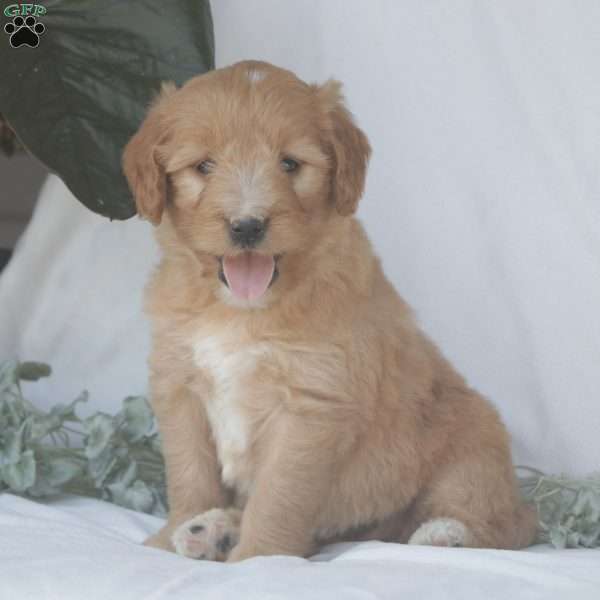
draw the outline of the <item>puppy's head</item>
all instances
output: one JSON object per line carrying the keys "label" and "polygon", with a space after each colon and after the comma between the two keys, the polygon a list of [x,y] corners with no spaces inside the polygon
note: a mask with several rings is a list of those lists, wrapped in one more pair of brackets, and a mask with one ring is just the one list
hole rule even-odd
{"label": "puppy's head", "polygon": [[239,304],[255,302],[285,286],[286,264],[300,261],[326,234],[331,221],[354,213],[363,190],[370,147],[364,134],[356,126],[342,102],[339,83],[330,81],[321,86],[306,84],[289,72],[261,62],[247,61],[194,78],[181,88],[167,85],[150,110],[141,127],[125,148],[123,164],[140,215],[156,224],[166,221],[178,244],[183,244],[194,253],[214,277],[215,288],[223,297]]}

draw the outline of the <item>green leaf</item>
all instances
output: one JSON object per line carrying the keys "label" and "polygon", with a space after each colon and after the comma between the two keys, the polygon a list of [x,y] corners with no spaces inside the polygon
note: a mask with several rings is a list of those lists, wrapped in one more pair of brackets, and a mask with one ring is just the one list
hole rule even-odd
{"label": "green leaf", "polygon": [[18,429],[14,427],[8,428],[3,431],[0,440],[0,465],[4,466],[15,465],[20,461],[22,455],[24,434],[27,424],[23,423]]}
{"label": "green leaf", "polygon": [[34,455],[32,450],[26,450],[20,457],[17,463],[2,466],[1,471],[2,478],[13,492],[21,493],[26,491],[29,488],[34,485],[36,474],[36,465]]}
{"label": "green leaf", "polygon": [[60,419],[54,415],[49,415],[41,414],[33,417],[31,421],[30,436],[31,441],[37,442],[45,437],[50,433],[54,432],[60,429],[62,424]]}
{"label": "green leaf", "polygon": [[83,391],[77,398],[67,405],[59,403],[52,407],[50,413],[53,416],[60,419],[61,423],[65,421],[71,421],[80,422],[80,421],[75,412],[76,405],[83,402],[87,402],[90,394],[86,391]]}
{"label": "green leaf", "polygon": [[107,447],[98,455],[91,458],[88,456],[88,461],[87,470],[89,475],[93,480],[96,487],[100,489],[104,484],[106,480],[117,466],[119,461],[118,457],[114,453],[112,448]]}
{"label": "green leaf", "polygon": [[123,429],[125,434],[131,442],[135,442],[147,435],[152,431],[154,424],[154,417],[149,404],[145,398],[140,396],[133,396],[125,398],[123,402],[123,408],[122,412],[124,420]]}
{"label": "green leaf", "polygon": [[142,481],[138,479],[133,484],[127,491],[126,496],[131,508],[137,511],[144,512],[151,512],[154,501],[152,493],[146,484]]}
{"label": "green leaf", "polygon": [[138,479],[128,487],[121,484],[114,484],[107,486],[110,491],[113,502],[124,507],[143,512],[151,512],[154,502],[154,497],[148,486],[142,481]]}
{"label": "green leaf", "polygon": [[19,392],[19,388],[0,390],[0,397],[3,397],[0,406],[0,420],[2,424],[2,429],[9,427],[19,427],[30,413],[30,412]]}
{"label": "green leaf", "polygon": [[163,485],[152,485],[154,486],[149,486],[152,493],[153,499],[153,506],[151,512],[155,515],[163,517],[167,517],[168,513],[168,510],[166,494],[166,487]]}
{"label": "green leaf", "polygon": [[78,200],[93,211],[112,218],[127,219],[136,213],[121,167],[121,156],[124,145],[139,126],[148,106],[164,80],[179,84],[214,67],[214,44],[209,0],[181,0],[174,2],[151,0],[110,1],[104,0],[47,0],[43,3],[48,12],[39,18],[46,28],[36,48],[12,48],[5,38],[0,45],[0,60],[3,82],[0,86],[0,110],[27,149],[62,178]]}
{"label": "green leaf", "polygon": [[69,457],[56,457],[48,460],[43,463],[44,471],[44,476],[50,484],[56,487],[61,486],[70,481],[75,477],[82,473],[82,462]]}
{"label": "green leaf", "polygon": [[96,459],[108,447],[116,430],[115,419],[104,413],[98,413],[82,421],[84,430],[87,435],[85,442],[85,454],[90,459]]}
{"label": "green leaf", "polygon": [[565,549],[567,542],[568,533],[565,528],[559,525],[550,529],[549,534],[550,540],[553,546],[558,549]]}
{"label": "green leaf", "polygon": [[18,374],[19,362],[12,360],[8,360],[0,364],[0,394],[4,393],[18,383]]}
{"label": "green leaf", "polygon": [[113,475],[111,482],[107,486],[111,491],[114,489],[124,489],[130,486],[137,477],[138,470],[136,460],[131,460],[119,471]]}
{"label": "green leaf", "polygon": [[33,362],[23,362],[18,365],[16,376],[21,380],[32,381],[36,381],[42,378],[50,376],[51,372],[51,367],[45,363]]}
{"label": "green leaf", "polygon": [[56,457],[44,457],[38,462],[37,475],[35,483],[27,492],[33,496],[45,496],[60,493],[61,487],[78,477],[84,472],[84,462],[80,459],[68,456],[60,456]]}

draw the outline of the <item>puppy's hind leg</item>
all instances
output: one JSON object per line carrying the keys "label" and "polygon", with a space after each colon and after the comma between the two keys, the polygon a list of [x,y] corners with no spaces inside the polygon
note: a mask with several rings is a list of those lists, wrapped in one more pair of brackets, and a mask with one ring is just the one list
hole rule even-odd
{"label": "puppy's hind leg", "polygon": [[531,545],[535,536],[537,521],[535,512],[520,499],[510,463],[502,468],[485,458],[475,457],[468,461],[448,467],[444,472],[434,479],[419,501],[417,511],[416,528],[408,540],[409,544],[444,546],[479,547],[505,549],[514,549]]}

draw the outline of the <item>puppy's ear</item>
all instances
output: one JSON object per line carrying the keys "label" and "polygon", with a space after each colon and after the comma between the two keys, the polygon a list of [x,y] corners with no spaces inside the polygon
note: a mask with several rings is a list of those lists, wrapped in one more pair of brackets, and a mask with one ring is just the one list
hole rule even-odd
{"label": "puppy's ear", "polygon": [[341,83],[334,80],[330,80],[321,86],[314,86],[325,115],[325,131],[332,150],[334,163],[333,170],[332,193],[337,212],[341,215],[349,215],[355,212],[364,189],[368,162],[371,152],[370,144],[366,136],[355,124],[351,114],[344,105],[344,100],[341,91]]}
{"label": "puppy's ear", "polygon": [[169,133],[164,118],[164,100],[176,90],[176,86],[171,83],[164,83],[159,95],[153,103],[145,119],[137,132],[130,140],[124,149],[122,162],[123,168],[136,204],[138,213],[141,217],[150,221],[156,226],[160,223],[166,200],[167,188],[166,174],[158,153],[159,147]]}

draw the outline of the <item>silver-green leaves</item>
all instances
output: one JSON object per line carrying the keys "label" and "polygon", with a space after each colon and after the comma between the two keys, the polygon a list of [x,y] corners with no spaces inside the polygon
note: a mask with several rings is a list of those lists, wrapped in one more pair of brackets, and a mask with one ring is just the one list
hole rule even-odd
{"label": "silver-green leaves", "polygon": [[145,398],[138,396],[126,397],[123,403],[123,409],[122,413],[124,418],[124,432],[132,442],[136,442],[150,434],[154,426],[154,416]]}
{"label": "silver-green leaves", "polygon": [[538,509],[540,523],[539,528],[539,541],[549,543],[558,548],[591,548],[600,546],[600,473],[581,479],[575,479],[564,476],[548,476],[534,469],[521,467],[530,475],[520,479],[521,489],[527,499],[534,501]]}
{"label": "silver-green leaves", "polygon": [[24,492],[34,485],[36,476],[36,465],[34,456],[32,450],[25,450],[12,462],[3,465],[1,471],[2,478],[7,485],[15,492]]}
{"label": "silver-green leaves", "polygon": [[85,454],[89,460],[94,460],[99,458],[110,446],[112,439],[116,432],[117,426],[113,417],[103,413],[98,413],[82,421],[83,429],[86,435]]}
{"label": "silver-green leaves", "polygon": [[166,496],[163,461],[153,414],[145,398],[137,396],[125,398],[122,411],[112,416],[101,411],[81,420],[76,413],[77,405],[89,400],[86,391],[68,404],[57,404],[48,412],[40,411],[23,397],[20,380],[34,381],[50,374],[50,367],[41,363],[8,361],[0,364],[0,489],[38,498],[65,492],[98,497],[132,509],[162,515],[166,514]]}

